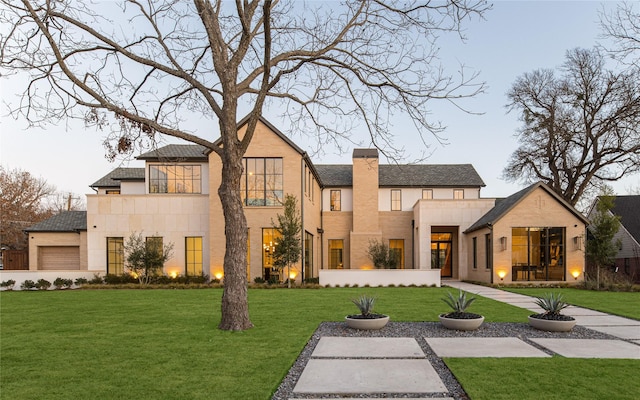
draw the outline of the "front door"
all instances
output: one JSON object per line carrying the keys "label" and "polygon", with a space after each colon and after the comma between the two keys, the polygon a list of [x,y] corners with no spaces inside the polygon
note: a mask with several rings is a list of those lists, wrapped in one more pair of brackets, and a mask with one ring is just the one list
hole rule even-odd
{"label": "front door", "polygon": [[452,277],[452,233],[432,233],[431,238],[431,260],[432,268],[438,268],[441,272],[441,277],[450,278]]}

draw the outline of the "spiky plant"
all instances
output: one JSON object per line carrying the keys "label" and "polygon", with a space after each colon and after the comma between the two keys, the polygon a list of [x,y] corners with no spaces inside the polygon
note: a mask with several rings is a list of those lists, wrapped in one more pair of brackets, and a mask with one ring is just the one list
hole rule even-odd
{"label": "spiky plant", "polygon": [[567,303],[563,300],[562,294],[550,292],[545,294],[541,296],[536,299],[535,304],[542,308],[545,312],[545,314],[552,316],[557,316],[561,315],[561,311],[571,305]]}
{"label": "spiky plant", "polygon": [[467,293],[459,289],[459,293],[457,297],[453,296],[451,292],[447,292],[447,297],[442,299],[445,303],[451,307],[454,313],[465,313],[467,309],[476,299],[475,297],[471,297],[467,298]]}
{"label": "spiky plant", "polygon": [[367,296],[365,293],[358,298],[351,300],[359,308],[360,312],[363,317],[367,317],[373,314],[373,309],[376,299],[375,297]]}

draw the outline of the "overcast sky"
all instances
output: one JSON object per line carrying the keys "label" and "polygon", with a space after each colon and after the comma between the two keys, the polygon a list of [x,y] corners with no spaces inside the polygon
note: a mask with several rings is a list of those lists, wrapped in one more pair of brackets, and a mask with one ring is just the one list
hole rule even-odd
{"label": "overcast sky", "polygon": [[[520,124],[515,113],[507,114],[505,94],[518,76],[539,68],[556,68],[564,62],[566,50],[576,47],[589,48],[596,44],[599,35],[598,12],[602,7],[614,7],[615,2],[575,1],[497,1],[484,21],[473,21],[466,24],[467,42],[463,44],[453,38],[448,38],[440,43],[442,60],[455,72],[459,62],[481,72],[480,78],[488,83],[487,93],[465,103],[465,106],[483,115],[468,115],[451,106],[433,103],[433,116],[448,127],[443,135],[449,143],[443,147],[434,140],[431,157],[425,162],[438,164],[467,163],[473,164],[487,186],[481,192],[483,197],[505,197],[521,189],[519,184],[509,184],[500,179],[502,171],[517,144],[514,134]],[[17,93],[23,89],[25,82],[13,77],[9,80],[0,79],[0,88],[3,102],[0,109],[0,163],[6,168],[20,168],[45,179],[60,191],[82,194],[93,192],[88,186],[118,166],[142,167],[144,163],[136,161],[111,163],[105,159],[103,146],[104,134],[73,120],[68,125],[50,126],[45,129],[29,129],[25,121],[8,118],[5,101],[15,101]],[[395,126],[399,143],[409,149],[417,148],[412,124],[400,125]],[[351,150],[346,154],[338,154],[330,149],[325,149],[325,154],[312,158],[318,164],[337,163],[351,164]],[[630,188],[640,186],[640,176],[636,175],[614,185],[617,194],[626,194]],[[283,132],[288,130],[287,122],[277,118],[278,113],[265,110],[264,116]],[[291,138],[306,151],[306,139],[297,135]],[[419,156],[421,151],[409,152],[408,158]]]}

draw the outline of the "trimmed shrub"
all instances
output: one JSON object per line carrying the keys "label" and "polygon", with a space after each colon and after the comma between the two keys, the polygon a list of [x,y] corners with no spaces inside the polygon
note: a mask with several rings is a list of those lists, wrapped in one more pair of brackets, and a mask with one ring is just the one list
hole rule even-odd
{"label": "trimmed shrub", "polygon": [[80,277],[75,279],[75,284],[76,286],[80,286],[88,283],[88,281],[87,279],[83,277]]}
{"label": "trimmed shrub", "polygon": [[39,279],[36,283],[35,285],[38,290],[46,290],[51,287],[52,283],[44,279]]}
{"label": "trimmed shrub", "polygon": [[26,280],[24,281],[23,281],[20,287],[24,290],[30,290],[36,288],[36,285],[34,281],[30,280]]}
{"label": "trimmed shrub", "polygon": [[73,283],[72,279],[67,279],[58,277],[54,280],[53,284],[56,289],[63,289],[70,288]]}
{"label": "trimmed shrub", "polygon": [[11,280],[4,281],[0,283],[0,287],[5,288],[5,290],[13,290],[14,287],[16,282],[14,281],[16,280],[9,279]]}

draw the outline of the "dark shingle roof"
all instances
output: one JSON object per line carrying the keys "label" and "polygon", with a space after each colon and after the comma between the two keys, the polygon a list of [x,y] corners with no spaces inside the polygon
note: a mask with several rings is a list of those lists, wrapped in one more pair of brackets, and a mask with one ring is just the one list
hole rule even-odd
{"label": "dark shingle roof", "polygon": [[468,233],[488,226],[495,223],[512,209],[517,204],[524,198],[539,187],[545,190],[568,210],[580,219],[586,224],[589,223],[587,219],[573,207],[558,195],[549,187],[541,182],[537,182],[523,189],[504,199],[497,199],[494,207],[467,229],[466,229],[464,233]]}
{"label": "dark shingle roof", "polygon": [[[471,164],[435,165],[437,164],[413,165],[390,165],[384,164],[379,166],[379,187],[482,187],[486,185]],[[322,184],[328,187],[348,187],[353,185],[352,165],[316,165]]]}
{"label": "dark shingle roof", "polygon": [[175,144],[171,144],[148,152],[136,157],[140,160],[170,162],[178,162],[193,161],[204,162],[208,161],[207,148],[203,146],[194,144],[187,144],[181,145]]}
{"label": "dark shingle roof", "polygon": [[640,243],[640,195],[630,195],[626,196],[616,196],[614,202],[614,206],[611,211],[616,215],[620,216],[622,225],[634,238],[634,239]]}
{"label": "dark shingle roof", "polygon": [[53,216],[48,219],[35,224],[23,231],[27,232],[71,232],[86,231],[87,213],[86,211],[65,211]]}
{"label": "dark shingle roof", "polygon": [[96,188],[100,187],[105,188],[120,188],[120,181],[126,180],[127,181],[144,181],[145,177],[145,168],[127,168],[119,167],[109,173],[101,178],[89,187]]}

